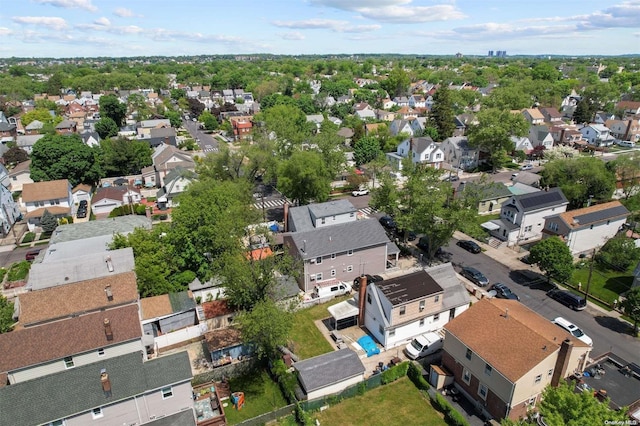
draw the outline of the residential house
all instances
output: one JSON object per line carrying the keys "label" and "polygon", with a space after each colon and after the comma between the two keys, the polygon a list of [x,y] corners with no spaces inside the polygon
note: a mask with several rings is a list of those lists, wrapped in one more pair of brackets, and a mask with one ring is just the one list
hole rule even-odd
{"label": "residential house", "polygon": [[18,135],[16,138],[16,145],[23,150],[31,155],[33,147],[37,141],[45,136],[44,134],[33,134],[31,135]]}
{"label": "residential house", "polygon": [[25,134],[28,135],[40,134],[44,126],[44,123],[38,120],[35,120],[31,122],[26,126],[25,127]]}
{"label": "residential house", "polygon": [[58,218],[73,215],[74,211],[72,208],[73,204],[73,199],[71,191],[71,185],[67,179],[60,179],[62,180],[46,181],[23,184],[21,203],[22,208],[27,212],[25,216],[29,230],[33,231],[36,227],[40,225],[40,219],[45,210]]}
{"label": "residential house", "polygon": [[152,155],[153,165],[142,169],[142,177],[146,187],[154,187],[161,188],[164,184],[165,177],[174,169],[178,167],[187,170],[195,171],[195,163],[193,159],[188,153],[177,148],[171,145],[162,144],[157,147]]}
{"label": "residential house", "polygon": [[72,120],[64,120],[57,125],[56,124],[55,130],[57,134],[64,135],[73,134],[77,132],[77,122]]}
{"label": "residential house", "polygon": [[630,141],[636,143],[640,143],[640,120],[636,119],[629,119],[627,120],[609,120],[604,124],[609,130],[612,137],[621,141]]}
{"label": "residential house", "polygon": [[[187,352],[182,352],[147,361],[138,352],[107,358],[99,358],[89,364],[74,366],[66,370],[24,382],[0,388],[0,424],[41,425],[132,424],[163,425],[195,425],[191,366]],[[31,342],[36,347],[43,342]],[[51,348],[47,345],[47,351],[30,351],[45,353]],[[59,336],[62,341],[69,336]]]}
{"label": "residential house", "polygon": [[543,124],[541,125],[534,125],[530,126],[529,131],[528,137],[533,147],[544,146],[545,149],[550,149],[553,147],[554,139],[550,132],[549,127]]}
{"label": "residential house", "polygon": [[229,119],[232,126],[235,140],[240,140],[247,139],[251,138],[251,133],[253,125],[250,117],[233,117]]}
{"label": "residential house", "polygon": [[426,100],[423,94],[420,94],[416,93],[412,95],[409,98],[408,106],[412,108],[426,108]]}
{"label": "residential house", "polygon": [[7,236],[15,224],[21,216],[19,205],[14,199],[11,191],[2,183],[0,186],[0,222],[1,234],[3,238]]}
{"label": "residential house", "polygon": [[302,270],[297,279],[300,289],[306,293],[311,293],[315,286],[328,286],[340,281],[352,281],[363,273],[380,274],[397,263],[399,249],[389,239],[385,231],[375,218],[358,220],[357,209],[346,199],[289,208],[285,204],[285,233],[282,241],[288,251],[302,266]]}
{"label": "residential house", "polygon": [[465,170],[471,170],[478,166],[479,150],[470,146],[466,137],[462,136],[454,136],[446,139],[440,144],[440,148],[444,154],[444,160],[454,167]]}
{"label": "residential house", "polygon": [[601,146],[608,146],[612,145],[614,140],[613,136],[611,136],[610,131],[604,124],[590,124],[584,126],[580,129],[583,138],[591,145],[600,147]]}
{"label": "residential house", "polygon": [[233,321],[237,312],[230,307],[226,299],[215,300],[202,302],[202,309],[204,313],[204,316],[203,320],[207,325],[208,330],[214,330],[229,327]]}
{"label": "residential house", "polygon": [[151,138],[151,129],[167,128],[171,128],[171,125],[169,119],[154,119],[152,120],[145,120],[141,121],[137,127],[137,134],[138,139],[144,139]]}
{"label": "residential house", "polygon": [[383,109],[379,109],[375,111],[376,115],[376,119],[378,120],[390,122],[394,121],[396,116],[395,112],[388,111]]}
{"label": "residential house", "polygon": [[203,283],[196,277],[188,286],[189,292],[190,290],[195,300],[199,300],[202,302],[216,300],[225,297],[224,288],[219,279],[212,278]]}
{"label": "residential house", "polygon": [[615,105],[616,110],[620,110],[623,111],[623,116],[633,116],[640,115],[640,101],[620,101]]}
{"label": "residential house", "polygon": [[507,201],[503,203],[499,219],[488,222],[486,228],[490,230],[492,236],[506,242],[510,246],[541,239],[546,217],[565,212],[568,204],[567,200],[560,188],[552,188],[547,190],[513,196]]}
{"label": "residential house", "polygon": [[394,119],[389,126],[389,130],[392,136],[396,136],[402,134],[413,136],[414,132],[413,128],[411,126],[410,121],[402,119]]}
{"label": "residential house", "polygon": [[563,124],[555,124],[549,127],[549,131],[551,134],[555,145],[556,144],[561,144],[566,145],[573,146],[577,144],[585,143],[582,139],[582,134],[575,125]]}
{"label": "residential house", "polygon": [[8,142],[12,142],[17,134],[17,127],[15,123],[11,123],[6,117],[2,111],[0,111],[0,143],[4,144]]}
{"label": "residential house", "polygon": [[561,113],[557,109],[553,107],[543,107],[538,109],[544,118],[544,122],[551,124],[559,124],[563,122],[563,117]]}
{"label": "residential house", "polygon": [[145,335],[156,337],[187,327],[195,325],[198,323],[196,312],[196,304],[187,290],[179,293],[164,294],[159,296],[145,297],[140,299],[140,313],[143,330]]}
{"label": "residential house", "polygon": [[457,115],[454,119],[455,124],[456,128],[453,136],[456,137],[464,136],[469,126],[477,123],[474,116],[468,113]]}
{"label": "residential house", "polygon": [[181,168],[182,167],[176,167],[169,172],[163,179],[164,184],[162,188],[157,192],[156,197],[158,205],[162,205],[168,207],[173,207],[177,205],[176,198],[185,191],[188,186],[197,179],[197,175],[193,171]]}
{"label": "residential house", "polygon": [[469,306],[470,299],[464,285],[460,282],[450,262],[440,265],[375,283],[366,284],[366,289],[361,285],[358,297],[359,317],[360,325],[365,326],[371,335],[387,349],[405,344],[418,335],[441,329],[446,323],[466,310]]}
{"label": "residential house", "polygon": [[444,154],[440,144],[436,143],[428,136],[414,138],[408,138],[399,144],[395,153],[387,153],[387,158],[391,165],[397,170],[402,170],[402,160],[407,157],[411,157],[413,164],[421,163],[437,169],[440,169],[444,159]]}
{"label": "residential house", "polygon": [[504,202],[508,201],[513,194],[505,184],[498,182],[492,182],[483,185],[472,182],[461,182],[456,192],[457,197],[463,196],[468,193],[475,197],[479,197],[478,210],[478,214],[483,215],[490,214],[494,214],[500,211]]}
{"label": "residential house", "polygon": [[26,161],[18,164],[13,168],[9,172],[10,185],[9,189],[13,192],[21,192],[24,184],[34,183],[30,176],[30,168],[31,160]]}
{"label": "residential house", "polygon": [[529,123],[533,126],[542,125],[545,121],[545,117],[538,108],[528,108],[521,111],[522,114]]}
{"label": "residential house", "polygon": [[513,136],[510,138],[514,145],[514,151],[525,151],[523,152],[528,153],[533,150],[533,146],[530,140],[526,137],[519,137]]}
{"label": "residential house", "polygon": [[315,131],[318,132],[320,131],[321,125],[324,120],[324,116],[321,114],[315,114],[311,115],[307,115],[306,118],[306,122],[309,123],[313,123],[315,126]]}
{"label": "residential house", "polygon": [[400,96],[398,97],[394,97],[393,100],[394,104],[401,108],[404,107],[408,107],[409,105],[409,98],[408,98],[405,96]]}
{"label": "residential house", "polygon": [[94,194],[91,201],[91,211],[97,216],[105,217],[113,210],[124,205],[128,205],[132,206],[140,203],[142,197],[139,189],[134,187],[120,186],[112,186],[108,187],[99,187]]}
{"label": "residential house", "polygon": [[87,184],[78,184],[72,190],[73,204],[77,205],[83,200],[87,202],[87,205],[91,201],[92,191],[92,187]]}
{"label": "residential house", "polygon": [[409,121],[411,127],[414,133],[412,134],[416,135],[418,134],[422,135],[427,125],[427,117],[418,117]]}
{"label": "residential house", "polygon": [[213,368],[229,364],[250,356],[254,354],[254,349],[252,345],[244,343],[239,329],[232,327],[227,327],[208,331],[204,335],[204,343],[210,357]]}
{"label": "residential house", "polygon": [[615,114],[604,112],[600,111],[602,112],[598,112],[594,115],[594,119],[593,123],[597,124],[604,125],[607,121],[616,119],[616,118]]}
{"label": "residential house", "polygon": [[97,132],[86,131],[86,132],[81,133],[80,135],[82,139],[85,144],[91,147],[95,147],[100,145],[101,138]]}
{"label": "residential house", "polygon": [[410,107],[406,106],[401,108],[397,111],[396,112],[396,116],[399,117],[404,120],[409,120],[414,119],[418,117],[418,112]]}
{"label": "residential house", "polygon": [[485,298],[476,303],[461,315],[453,319],[444,326],[445,333],[442,368],[453,375],[454,385],[475,407],[487,417],[499,420],[505,418],[517,421],[526,417],[539,402],[543,391],[549,385],[556,386],[564,379],[577,372],[583,371],[589,358],[591,347],[518,301],[494,298],[489,300]]}
{"label": "residential house", "polygon": [[386,98],[381,101],[382,107],[383,109],[388,110],[392,108],[396,105],[394,101],[389,98]]}
{"label": "residential house", "polygon": [[517,195],[527,193],[540,191],[539,187],[540,185],[541,175],[528,171],[519,171],[516,177],[512,179],[512,185],[508,187],[512,194]]}
{"label": "residential house", "polygon": [[629,210],[618,201],[612,201],[566,212],[546,217],[543,232],[546,236],[559,236],[567,245],[574,255],[590,252],[595,249],[602,246],[610,239],[617,235],[630,214]]}
{"label": "residential house", "polygon": [[294,368],[297,373],[298,380],[307,400],[311,400],[338,393],[351,386],[355,385],[364,381],[366,369],[358,354],[351,349],[345,348],[293,363]]}
{"label": "residential house", "polygon": [[355,133],[354,132],[351,128],[346,127],[342,127],[336,132],[336,136],[337,136],[343,139],[343,144],[346,145],[350,145],[353,137]]}
{"label": "residential house", "polygon": [[361,120],[371,119],[375,119],[376,115],[374,109],[366,103],[359,103],[354,105],[354,114],[358,116]]}

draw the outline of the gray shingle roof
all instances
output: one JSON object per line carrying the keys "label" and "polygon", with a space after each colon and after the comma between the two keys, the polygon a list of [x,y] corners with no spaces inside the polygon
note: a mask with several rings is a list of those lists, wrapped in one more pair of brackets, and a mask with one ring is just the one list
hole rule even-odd
{"label": "gray shingle roof", "polygon": [[425,269],[425,272],[435,280],[442,288],[444,290],[442,306],[443,311],[468,304],[470,301],[469,293],[464,286],[459,280],[451,263],[446,263]]}
{"label": "gray shingle roof", "polygon": [[58,226],[51,238],[51,243],[58,243],[106,235],[112,236],[117,233],[122,234],[127,234],[134,231],[135,228],[151,229],[151,221],[147,217],[135,215],[129,215],[98,221],[91,221],[80,223],[76,223]]}
{"label": "gray shingle roof", "polygon": [[[21,383],[0,388],[0,425],[37,425],[91,410],[91,409],[127,399],[145,392],[190,380],[192,376],[188,354],[183,352],[143,362],[141,353],[137,352],[78,367]],[[111,384],[111,397],[106,397],[100,382],[100,373],[103,368],[107,371]]]}
{"label": "gray shingle roof", "polygon": [[151,426],[194,426],[197,424],[193,414],[193,410],[186,410],[178,413],[155,420],[145,424]]}
{"label": "gray shingle roof", "polygon": [[297,248],[299,256],[303,259],[308,259],[331,254],[332,253],[341,253],[350,250],[356,250],[379,245],[387,244],[389,240],[384,230],[375,218],[374,218],[317,228],[307,231],[289,234]]}
{"label": "gray shingle roof", "polygon": [[305,206],[293,207],[289,209],[289,229],[298,232],[311,230],[315,228],[312,217],[319,218],[350,213],[355,213],[357,210],[348,199],[342,199],[323,203],[306,205]]}
{"label": "gray shingle roof", "polygon": [[335,384],[364,373],[366,369],[356,352],[347,348],[325,354],[295,363],[294,366],[298,373],[299,379],[303,387],[307,393]]}

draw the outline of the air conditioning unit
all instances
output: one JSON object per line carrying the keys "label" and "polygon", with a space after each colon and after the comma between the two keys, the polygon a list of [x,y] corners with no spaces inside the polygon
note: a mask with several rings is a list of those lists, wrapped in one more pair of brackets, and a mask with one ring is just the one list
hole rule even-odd
{"label": "air conditioning unit", "polygon": [[314,275],[310,275],[309,279],[311,280],[309,281],[315,281],[316,276]]}
{"label": "air conditioning unit", "polygon": [[316,262],[316,259],[310,259],[310,263],[313,264],[317,263]]}

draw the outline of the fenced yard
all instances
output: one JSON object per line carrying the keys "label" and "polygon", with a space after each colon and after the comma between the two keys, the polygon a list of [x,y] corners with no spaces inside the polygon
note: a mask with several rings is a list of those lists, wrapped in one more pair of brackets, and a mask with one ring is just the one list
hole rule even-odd
{"label": "fenced yard", "polygon": [[244,421],[289,405],[284,398],[277,383],[272,380],[264,369],[259,369],[240,377],[229,379],[229,387],[231,392],[244,392],[245,404],[241,410],[236,410],[228,400],[229,404],[225,409],[227,424],[232,425],[238,424]]}

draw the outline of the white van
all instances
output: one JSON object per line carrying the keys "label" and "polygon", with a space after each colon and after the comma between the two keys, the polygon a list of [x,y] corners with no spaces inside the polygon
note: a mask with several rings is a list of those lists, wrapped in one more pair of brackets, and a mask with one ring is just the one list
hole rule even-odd
{"label": "white van", "polygon": [[435,332],[430,332],[416,337],[406,346],[405,351],[406,355],[411,359],[415,359],[435,353],[443,347],[443,338]]}
{"label": "white van", "polygon": [[314,298],[318,298],[333,297],[351,293],[352,288],[351,284],[347,282],[340,282],[325,286],[314,286],[313,295]]}

